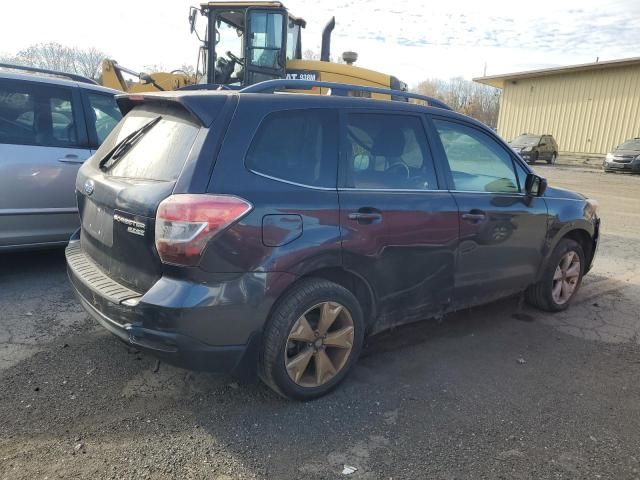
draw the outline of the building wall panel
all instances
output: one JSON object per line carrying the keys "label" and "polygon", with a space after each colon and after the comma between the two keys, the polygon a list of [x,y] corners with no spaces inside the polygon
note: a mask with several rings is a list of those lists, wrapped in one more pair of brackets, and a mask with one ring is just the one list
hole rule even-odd
{"label": "building wall panel", "polygon": [[571,72],[555,75],[521,79],[514,82],[508,81],[504,85],[498,122],[498,133],[509,141],[522,133],[552,134],[558,142],[561,153],[604,155],[627,138],[640,137],[640,65],[634,65],[579,72]]}

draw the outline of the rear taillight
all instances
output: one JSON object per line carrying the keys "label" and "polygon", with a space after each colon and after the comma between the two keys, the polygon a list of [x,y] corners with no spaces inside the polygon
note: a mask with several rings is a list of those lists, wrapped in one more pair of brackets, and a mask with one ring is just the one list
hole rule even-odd
{"label": "rear taillight", "polygon": [[245,215],[252,209],[252,205],[245,200],[235,196],[227,195],[180,194],[170,196],[161,202],[157,211],[155,229],[155,244],[162,262],[188,266],[197,265],[209,240]]}

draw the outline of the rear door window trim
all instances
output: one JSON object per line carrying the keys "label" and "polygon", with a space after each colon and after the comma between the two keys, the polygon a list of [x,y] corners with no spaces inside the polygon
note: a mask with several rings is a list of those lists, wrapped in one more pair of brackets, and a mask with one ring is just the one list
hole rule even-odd
{"label": "rear door window trim", "polygon": [[[346,109],[340,109],[339,122],[339,138],[340,150],[338,170],[338,190],[349,191],[388,192],[421,193],[438,192],[446,191],[445,187],[444,178],[440,170],[434,149],[432,143],[432,139],[430,133],[430,127],[424,114],[421,112],[371,108],[348,108]],[[390,116],[406,116],[417,118],[422,126],[424,137],[426,144],[425,146],[435,174],[437,184],[435,189],[411,189],[389,188],[373,188],[353,187],[348,185],[347,144],[346,131],[348,115],[366,114]]]}

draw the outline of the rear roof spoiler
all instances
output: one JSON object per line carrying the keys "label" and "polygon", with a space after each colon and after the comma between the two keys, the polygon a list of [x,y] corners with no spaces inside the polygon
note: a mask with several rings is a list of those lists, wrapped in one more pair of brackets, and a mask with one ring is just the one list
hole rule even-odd
{"label": "rear roof spoiler", "polygon": [[217,117],[223,104],[228,100],[229,96],[223,93],[219,94],[212,94],[212,92],[202,92],[194,91],[187,94],[183,93],[171,92],[116,95],[116,100],[123,115],[125,115],[137,105],[150,103],[169,104],[179,105],[191,114],[192,117],[205,127],[209,127]]}

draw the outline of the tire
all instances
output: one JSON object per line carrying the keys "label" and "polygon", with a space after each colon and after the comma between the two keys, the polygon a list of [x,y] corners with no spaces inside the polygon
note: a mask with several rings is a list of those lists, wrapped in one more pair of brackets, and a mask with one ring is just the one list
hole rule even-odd
{"label": "tire", "polygon": [[547,161],[548,164],[555,165],[557,158],[557,154],[554,152],[553,151],[551,158],[548,160]]}
{"label": "tire", "polygon": [[[578,290],[581,284],[586,265],[584,252],[582,246],[577,242],[571,239],[565,238],[559,242],[551,255],[539,282],[528,288],[525,295],[528,303],[542,310],[553,312],[557,312],[567,309]],[[579,262],[577,270],[577,275],[574,282],[574,277],[568,274],[561,279],[557,279],[558,269],[562,271],[561,264],[569,255],[576,255]],[[566,291],[563,286],[559,288],[562,293],[560,299],[554,292],[554,287],[558,287],[558,282],[566,280],[571,286],[568,296],[564,294],[569,292],[569,287]],[[575,263],[571,263],[572,274],[575,273]]]}
{"label": "tire", "polygon": [[533,164],[537,162],[539,158],[539,152],[536,151],[534,155],[531,156],[530,164]]}
{"label": "tire", "polygon": [[[280,299],[267,322],[264,333],[259,369],[260,379],[282,397],[298,400],[309,400],[323,396],[338,386],[354,366],[362,348],[365,328],[362,309],[356,297],[347,289],[335,283],[323,279],[310,278],[302,280]],[[329,319],[338,311],[328,330],[321,326],[323,317]],[[342,345],[330,345],[331,341]],[[308,342],[315,338],[314,343]],[[308,340],[310,334],[314,335]]]}

